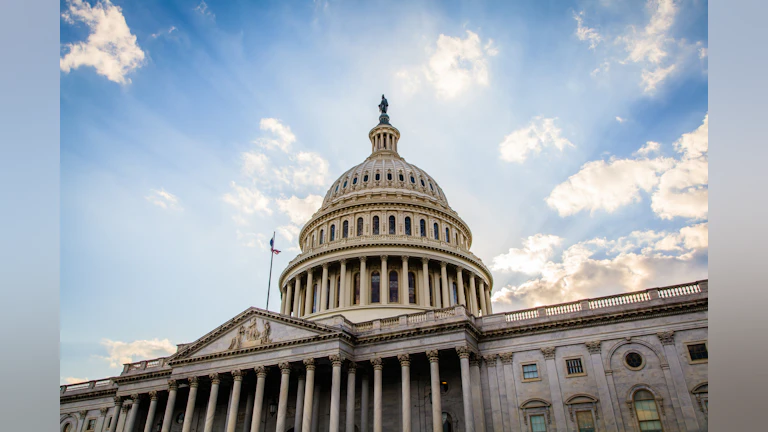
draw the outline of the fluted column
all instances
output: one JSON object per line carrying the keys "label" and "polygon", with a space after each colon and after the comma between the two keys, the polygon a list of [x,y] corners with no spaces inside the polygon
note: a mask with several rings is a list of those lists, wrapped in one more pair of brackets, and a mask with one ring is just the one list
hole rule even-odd
{"label": "fluted column", "polygon": [[169,388],[169,393],[163,420],[162,427],[162,432],[169,432],[172,424],[172,419],[174,408],[178,387],[176,380],[168,380]]}
{"label": "fluted column", "polygon": [[332,355],[328,357],[332,364],[332,374],[331,397],[330,411],[329,432],[339,432],[340,412],[340,397],[341,375],[341,369],[344,358],[339,355]]}
{"label": "fluted column", "polygon": [[493,431],[503,430],[503,425],[502,410],[500,401],[500,397],[498,385],[498,379],[496,369],[496,355],[483,356],[488,373],[489,389],[492,412]]}
{"label": "fluted column", "polygon": [[434,299],[435,304],[435,308],[442,308],[443,306],[442,298],[443,298],[441,290],[442,286],[441,280],[439,272],[435,272],[432,277],[433,277]]}
{"label": "fluted column", "polygon": [[411,402],[410,379],[410,358],[409,354],[401,354],[397,356],[401,366],[402,415],[402,432],[411,432]]}
{"label": "fluted column", "polygon": [[492,302],[490,294],[490,287],[486,285],[484,281],[481,284],[481,285],[485,294],[487,307],[488,309],[488,313],[489,315],[493,313],[492,308]]}
{"label": "fluted column", "polygon": [[132,402],[130,412],[127,419],[125,429],[123,429],[127,432],[133,432],[137,416],[139,409],[140,398],[138,394],[131,395]]}
{"label": "fluted column", "polygon": [[361,378],[361,415],[360,432],[368,432],[369,428],[368,425],[369,413],[370,409],[369,402],[369,378],[368,373],[364,372]]}
{"label": "fluted column", "polygon": [[459,304],[467,306],[465,295],[464,285],[463,278],[463,268],[459,266],[456,268],[457,274],[457,282],[458,300]]}
{"label": "fluted column", "polygon": [[285,431],[285,427],[288,401],[288,393],[290,373],[290,364],[287,362],[278,363],[281,371],[281,382],[279,394],[278,407],[276,426],[276,431]]}
{"label": "fluted column", "polygon": [[305,381],[305,376],[304,371],[301,371],[298,376],[297,385],[297,391],[294,421],[294,432],[301,432],[302,428],[303,412],[304,401]]}
{"label": "fluted column", "polygon": [[472,305],[472,313],[475,317],[479,315],[479,307],[477,294],[475,282],[475,276],[470,272],[469,278],[470,290],[470,297]]}
{"label": "fluted column", "polygon": [[[700,430],[695,412],[693,406],[693,402],[685,380],[685,376],[680,361],[680,355],[676,350],[674,338],[674,331],[662,331],[657,334],[665,352],[673,380],[674,389],[677,393],[677,402],[683,414],[683,419],[685,423],[685,427],[687,431],[696,431]],[[670,388],[670,392],[674,390]],[[674,405],[674,397],[672,401]]]}
{"label": "fluted column", "polygon": [[474,420],[472,408],[472,402],[470,378],[470,374],[469,361],[470,351],[467,346],[461,346],[456,348],[457,353],[460,359],[461,378],[462,386],[462,393],[464,416],[465,425],[463,429],[467,432],[474,432]]}
{"label": "fluted column", "polygon": [[389,280],[387,264],[388,258],[387,254],[380,257],[381,261],[381,267],[380,290],[380,298],[381,304],[385,305],[389,303]]}
{"label": "fluted column", "polygon": [[358,259],[360,259],[360,305],[366,305],[370,304],[370,290],[368,284],[368,280],[366,266],[367,256],[362,256]]}
{"label": "fluted column", "polygon": [[337,297],[340,293],[335,272],[329,276],[330,281],[329,290],[329,309],[333,309],[337,308],[337,304],[338,300]]}
{"label": "fluted column", "polygon": [[286,290],[285,309],[283,313],[285,315],[286,315],[290,316],[292,311],[293,294],[294,288],[289,282],[286,286]]}
{"label": "fluted column", "polygon": [[320,303],[317,311],[323,311],[327,310],[326,305],[328,301],[328,294],[329,296],[328,289],[328,263],[322,263],[322,277],[321,284]]}
{"label": "fluted column", "polygon": [[220,379],[218,373],[213,373],[208,376],[211,381],[211,387],[206,413],[204,428],[204,432],[210,432],[212,431],[216,408],[220,383]]}
{"label": "fluted column", "polygon": [[513,353],[505,353],[500,355],[503,367],[506,397],[508,405],[509,415],[511,423],[510,427],[512,428],[521,427],[518,412],[518,404],[515,383],[513,365]]}
{"label": "fluted column", "polygon": [[[121,413],[119,421],[117,425],[118,432],[125,432],[125,425],[127,418],[128,410],[130,409],[130,405],[124,403],[121,408]],[[86,414],[84,413],[80,415],[84,416]]]}
{"label": "fluted column", "polygon": [[382,359],[377,357],[378,358],[371,359],[374,371],[374,410],[373,423],[374,421],[373,430],[375,432],[382,432],[382,424],[383,420],[382,415],[382,372],[383,366]]}
{"label": "fluted column", "polygon": [[478,287],[480,291],[479,295],[480,299],[480,303],[482,311],[482,315],[484,316],[489,315],[489,314],[486,301],[488,299],[486,298],[483,286],[484,284],[481,279],[479,283],[479,287]]}
{"label": "fluted column", "polygon": [[314,358],[309,358],[302,360],[306,368],[306,379],[304,397],[304,402],[302,422],[302,431],[309,432],[311,427],[313,407],[314,385],[315,363]]}
{"label": "fluted column", "polygon": [[[597,386],[599,399],[605,401],[611,401],[611,397],[601,355],[601,341],[587,341],[585,344],[590,355],[590,361],[594,372],[594,376]],[[605,425],[605,429],[609,432],[619,432],[619,428],[614,411],[613,403],[600,403],[601,416]],[[621,432],[624,432],[622,427]]]}
{"label": "fluted column", "polygon": [[422,264],[422,280],[421,299],[420,303],[423,307],[427,307],[431,306],[430,302],[429,283],[429,271],[428,267],[429,259],[425,257],[421,258]]}
{"label": "fluted column", "polygon": [[233,370],[231,373],[234,379],[233,390],[228,411],[228,418],[226,432],[234,432],[236,426],[240,394],[243,376],[242,371],[238,370]]}
{"label": "fluted column", "polygon": [[350,294],[346,285],[347,270],[346,267],[346,259],[340,260],[339,297],[340,295],[339,305],[341,308],[348,307],[352,302]]}
{"label": "fluted column", "polygon": [[96,425],[96,430],[101,431],[105,430],[104,429],[104,422],[106,418],[106,415],[108,411],[108,407],[104,407],[100,408],[100,415]]}
{"label": "fluted column", "polygon": [[450,299],[448,287],[447,272],[447,263],[443,261],[440,263],[441,267],[441,275],[442,287],[441,291],[442,297],[442,307],[446,308],[450,306]]}
{"label": "fluted column", "polygon": [[112,420],[108,429],[108,432],[115,432],[116,428],[123,402],[121,397],[114,397],[114,411]]}
{"label": "fluted column", "polygon": [[301,312],[299,308],[300,304],[301,288],[301,278],[299,274],[295,278],[294,287],[293,310],[293,317],[301,317]]}
{"label": "fluted column", "polygon": [[356,372],[357,366],[355,362],[349,362],[348,367],[348,373],[346,397],[346,408],[345,427],[345,431],[350,432],[354,432],[355,421],[355,388]]}
{"label": "fluted column", "polygon": [[250,432],[261,432],[261,420],[263,405],[264,390],[265,384],[265,379],[267,375],[267,371],[265,366],[258,366],[254,368],[257,375],[257,380],[254,399],[251,422],[250,428]]}
{"label": "fluted column", "polygon": [[486,432],[485,415],[481,383],[481,378],[478,358],[473,354],[470,359],[469,363],[470,369],[470,378],[472,399],[473,403],[474,419],[474,424],[476,432]]}
{"label": "fluted column", "polygon": [[437,350],[431,350],[426,352],[428,358],[430,363],[431,388],[432,404],[432,425],[433,432],[442,432],[443,430],[440,383],[439,370],[439,356]]}
{"label": "fluted column", "polygon": [[311,315],[314,302],[313,275],[313,269],[311,268],[307,270],[307,283],[305,291],[305,295],[304,316]]}
{"label": "fluted column", "polygon": [[182,432],[188,432],[191,430],[191,426],[194,413],[195,401],[198,389],[198,378],[193,376],[189,378],[189,386],[190,388],[185,410],[184,419],[182,428]]}

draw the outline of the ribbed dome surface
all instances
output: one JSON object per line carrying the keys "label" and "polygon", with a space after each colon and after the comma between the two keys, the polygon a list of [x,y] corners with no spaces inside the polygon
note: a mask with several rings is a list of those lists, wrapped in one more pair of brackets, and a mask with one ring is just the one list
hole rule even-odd
{"label": "ribbed dome surface", "polygon": [[407,162],[394,151],[381,150],[372,154],[362,163],[353,167],[338,178],[332,185],[325,197],[321,210],[335,202],[356,195],[362,195],[385,192],[394,194],[401,193],[415,194],[432,200],[444,206],[450,207],[442,190],[435,180],[424,171],[416,166]]}

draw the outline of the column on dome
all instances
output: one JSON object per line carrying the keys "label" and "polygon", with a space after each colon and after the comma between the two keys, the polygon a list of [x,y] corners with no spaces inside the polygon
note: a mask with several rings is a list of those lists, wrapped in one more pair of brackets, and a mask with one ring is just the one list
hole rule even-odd
{"label": "column on dome", "polygon": [[337,278],[336,279],[337,273],[334,271],[329,274],[329,305],[329,309],[337,309],[337,291],[338,293]]}
{"label": "column on dome", "polygon": [[404,432],[411,432],[411,401],[410,378],[410,358],[409,354],[401,354],[397,356],[401,366],[401,388],[402,394],[401,398],[402,404],[402,426],[401,430]]}
{"label": "column on dome", "polygon": [[450,299],[448,287],[447,268],[447,264],[445,261],[441,261],[440,266],[441,264],[441,275],[442,287],[441,291],[442,301],[442,307],[445,308],[450,307]]}
{"label": "column on dome", "polygon": [[294,287],[293,310],[293,317],[300,317],[301,313],[299,307],[300,307],[301,289],[301,279],[300,275],[296,275],[294,279]]}
{"label": "column on dome", "polygon": [[460,359],[461,378],[462,386],[462,397],[465,423],[464,430],[468,432],[474,432],[474,420],[472,404],[471,383],[469,360],[471,350],[466,346],[460,346],[455,348]]}
{"label": "column on dome", "polygon": [[461,266],[457,266],[456,270],[457,276],[458,303],[466,307],[467,305],[465,294],[463,278],[463,270],[464,270]]}
{"label": "column on dome", "polygon": [[197,376],[193,376],[188,379],[189,383],[189,393],[185,410],[182,432],[190,432],[192,424],[192,420],[194,415],[194,411],[197,393],[199,385]]}
{"label": "column on dome", "polygon": [[389,290],[390,292],[389,283],[389,277],[387,265],[388,257],[387,255],[383,255],[380,257],[381,261],[380,282],[380,302],[383,306],[389,303]]}
{"label": "column on dome", "polygon": [[429,279],[430,278],[429,271],[428,267],[429,259],[425,257],[421,257],[422,265],[422,282],[421,297],[420,302],[423,307],[430,307]]}
{"label": "column on dome", "polygon": [[253,369],[257,375],[257,380],[254,398],[250,428],[250,432],[261,432],[261,420],[263,405],[265,382],[267,371],[265,366],[258,366]]}
{"label": "column on dome", "polygon": [[408,305],[410,302],[410,296],[409,269],[409,256],[402,256],[402,273],[399,284],[399,303]]}
{"label": "column on dome", "polygon": [[292,288],[290,285],[290,279],[286,284],[284,288],[285,293],[282,298],[282,303],[281,314],[290,316],[290,309],[292,305]]}
{"label": "column on dome", "polygon": [[443,432],[442,410],[440,385],[439,368],[439,358],[437,350],[431,350],[426,352],[428,358],[430,363],[431,390],[432,412],[432,425],[433,432]]}
{"label": "column on dome", "polygon": [[[367,256],[360,256],[360,272],[359,270],[360,277],[360,305],[362,306],[370,304],[370,296],[368,280],[366,266]],[[354,286],[354,279],[352,284]]]}
{"label": "column on dome", "polygon": [[155,414],[156,413],[158,396],[157,395],[157,391],[154,390],[149,392],[150,403],[146,420],[144,428],[144,432],[152,432]]}
{"label": "column on dome", "polygon": [[168,383],[169,393],[163,420],[162,427],[162,432],[169,432],[172,424],[172,419],[174,408],[178,387],[176,380],[169,380]]}
{"label": "column on dome", "polygon": [[315,358],[308,358],[303,360],[306,370],[306,378],[304,396],[304,402],[302,420],[302,431],[307,432],[311,431],[313,408],[314,386],[315,362]]}
{"label": "column on dome", "polygon": [[328,263],[322,263],[322,275],[321,284],[320,303],[318,308],[318,312],[325,311],[329,293],[328,292],[329,287],[328,284]]}
{"label": "column on dome", "polygon": [[140,399],[139,394],[132,394],[131,397],[132,401],[129,415],[128,416],[124,430],[127,432],[133,432],[139,408]]}
{"label": "column on dome", "polygon": [[346,263],[346,259],[341,259],[340,262],[339,293],[339,307],[342,308],[348,307],[351,304],[346,282],[347,274]]}
{"label": "column on dome", "polygon": [[490,286],[486,285],[484,281],[482,283],[483,290],[485,294],[487,307],[488,307],[488,313],[489,315],[493,313],[492,308],[492,302],[490,294]]}
{"label": "column on dome", "polygon": [[313,313],[314,295],[314,290],[313,283],[314,285],[313,276],[313,271],[314,269],[310,267],[307,271],[307,282],[305,292],[304,317]]}
{"label": "column on dome", "polygon": [[469,276],[470,292],[470,299],[472,311],[471,313],[475,316],[479,316],[479,308],[476,288],[475,281],[475,275],[470,272]]}
{"label": "column on dome", "polygon": [[374,396],[373,401],[374,405],[373,426],[373,432],[382,432],[382,426],[383,422],[382,413],[382,374],[383,366],[382,359],[378,357],[371,359],[374,371]]}
{"label": "column on dome", "polygon": [[340,418],[340,398],[341,376],[341,368],[345,357],[338,355],[332,355],[328,357],[332,364],[332,373],[331,396],[329,419],[329,432],[339,432]]}
{"label": "column on dome", "polygon": [[346,396],[346,408],[345,427],[345,431],[353,432],[355,429],[355,386],[357,364],[354,362],[349,362],[348,367],[348,372]]}
{"label": "column on dome", "polygon": [[[276,431],[285,431],[286,417],[288,405],[288,396],[290,372],[290,364],[287,362],[282,362],[278,364],[281,371],[281,381],[279,393],[277,418],[276,423]],[[208,432],[208,430],[206,426],[206,432]]]}
{"label": "column on dome", "polygon": [[482,278],[479,282],[478,286],[480,301],[481,311],[483,316],[489,315],[488,311],[487,304],[486,302],[487,298],[485,295],[484,288],[483,289],[484,282],[483,284]]}
{"label": "column on dome", "polygon": [[233,370],[231,373],[233,377],[234,381],[232,393],[228,410],[228,418],[226,432],[234,432],[236,426],[239,404],[240,393],[242,384],[243,374],[241,370]]}

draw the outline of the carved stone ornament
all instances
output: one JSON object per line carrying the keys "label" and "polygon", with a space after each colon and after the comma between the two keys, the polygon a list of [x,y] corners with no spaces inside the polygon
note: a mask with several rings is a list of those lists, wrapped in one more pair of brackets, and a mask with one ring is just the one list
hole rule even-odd
{"label": "carved stone ornament", "polygon": [[597,354],[601,353],[601,341],[589,341],[585,343],[585,344],[590,354]]}
{"label": "carved stone ornament", "polygon": [[556,348],[554,347],[544,347],[540,349],[543,354],[545,359],[554,359],[555,357]]}
{"label": "carved stone ornament", "polygon": [[282,362],[278,364],[282,374],[290,374],[291,367],[289,362]]}
{"label": "carved stone ornament", "polygon": [[190,387],[197,387],[199,386],[198,377],[196,376],[191,376],[193,377],[189,377],[188,380]]}
{"label": "carved stone ornament", "polygon": [[176,380],[174,379],[170,379],[172,380],[168,380],[169,391],[174,391],[178,389],[178,384]]}
{"label": "carved stone ornament", "polygon": [[349,361],[347,366],[348,368],[348,373],[352,374],[357,372],[356,371],[357,367],[357,363],[353,361]]}
{"label": "carved stone ornament", "polygon": [[513,360],[513,353],[504,353],[499,355],[501,359],[503,364],[512,364]]}
{"label": "carved stone ornament", "polygon": [[266,377],[267,373],[266,367],[262,365],[254,367],[254,371],[255,371],[258,377]]}
{"label": "carved stone ornament", "polygon": [[[237,333],[232,339],[230,344],[227,350],[234,350],[272,343],[271,342],[271,329],[269,321],[265,320],[260,320],[254,317],[251,320],[248,325],[241,325]],[[262,331],[259,330],[259,321],[262,321]]]}
{"label": "carved stone ornament", "polygon": [[439,360],[439,355],[437,350],[430,350],[426,352],[426,354],[430,362],[438,362]]}
{"label": "carved stone ornament", "polygon": [[672,331],[666,331],[657,333],[659,339],[663,345],[673,345],[674,343],[674,332]]}
{"label": "carved stone ornament", "polygon": [[104,407],[100,408],[100,416],[103,417],[105,416],[108,410],[108,408],[107,407]]}
{"label": "carved stone ornament", "polygon": [[496,367],[496,355],[487,355],[482,357],[487,367]]}
{"label": "carved stone ornament", "polygon": [[212,384],[219,384],[220,382],[220,378],[218,373],[212,373],[210,374],[209,375],[209,379],[211,380]]}
{"label": "carved stone ornament", "polygon": [[410,366],[410,355],[408,354],[399,354],[397,357],[399,361],[401,366]]}
{"label": "carved stone ornament", "polygon": [[343,356],[339,355],[331,355],[330,354],[329,359],[334,367],[341,367],[345,359]]}
{"label": "carved stone ornament", "polygon": [[459,346],[455,348],[459,357],[463,359],[464,358],[468,359],[471,353],[471,350],[466,346]]}
{"label": "carved stone ornament", "polygon": [[377,357],[370,360],[373,366],[374,370],[382,370],[383,368],[383,363],[381,358],[379,357]]}
{"label": "carved stone ornament", "polygon": [[422,257],[421,259],[422,263],[427,264],[429,263],[429,258],[427,257]]}
{"label": "carved stone ornament", "polygon": [[238,381],[243,379],[243,377],[244,373],[241,370],[237,369],[232,371],[231,372],[231,373],[235,381]]}
{"label": "carved stone ornament", "polygon": [[134,404],[138,404],[140,396],[139,394],[132,394],[131,396],[131,400],[132,398]]}
{"label": "carved stone ornament", "polygon": [[114,405],[118,407],[122,405],[122,398],[118,396],[115,396],[114,399]]}
{"label": "carved stone ornament", "polygon": [[78,414],[81,419],[85,418],[85,417],[87,414],[87,410],[80,410]]}
{"label": "carved stone ornament", "polygon": [[305,365],[306,370],[314,370],[315,368],[315,359],[313,358],[307,358],[303,360],[303,364]]}
{"label": "carved stone ornament", "polygon": [[149,392],[150,400],[155,400],[155,402],[158,398],[158,392],[155,390],[153,390]]}

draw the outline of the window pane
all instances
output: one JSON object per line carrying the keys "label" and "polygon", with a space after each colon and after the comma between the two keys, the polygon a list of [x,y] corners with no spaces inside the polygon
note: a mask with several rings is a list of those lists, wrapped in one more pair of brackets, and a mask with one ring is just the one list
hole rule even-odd
{"label": "window pane", "polygon": [[347,238],[348,236],[348,221],[344,221],[343,224],[343,230],[342,234],[343,238]]}
{"label": "window pane", "polygon": [[413,272],[409,272],[408,275],[409,298],[409,303],[414,304],[416,303],[416,300],[415,275]]}
{"label": "window pane", "polygon": [[358,218],[357,223],[357,236],[361,236],[363,233],[363,220],[362,218]]}
{"label": "window pane", "polygon": [[656,409],[656,405],[655,401],[651,400],[643,400],[641,401],[635,401],[636,412],[638,420],[642,421],[659,420],[659,416]]}
{"label": "window pane", "polygon": [[530,417],[531,427],[532,432],[546,432],[546,426],[545,419],[543,415],[534,415]]}
{"label": "window pane", "polygon": [[405,234],[407,235],[411,235],[411,219],[410,217],[406,217],[405,220]]}
{"label": "window pane", "polygon": [[576,411],[576,418],[579,432],[594,432],[595,428],[593,416],[591,411]]}
{"label": "window pane", "polygon": [[378,235],[379,233],[379,218],[378,216],[374,216],[373,221],[373,233],[374,235]]}
{"label": "window pane", "polygon": [[523,368],[524,377],[525,379],[529,379],[538,378],[537,364],[532,364],[530,365],[524,365]]}
{"label": "window pane", "polygon": [[389,234],[394,235],[396,230],[395,216],[390,216],[389,219]]}
{"label": "window pane", "polygon": [[426,235],[425,220],[421,219],[423,220],[420,220],[420,233],[421,237],[425,237]]}
{"label": "window pane", "polygon": [[437,240],[439,240],[439,228],[437,223],[435,223],[433,224],[434,238]]}
{"label": "window pane", "polygon": [[354,279],[354,304],[359,304],[360,302],[360,273],[356,273]]}
{"label": "window pane", "polygon": [[380,276],[379,272],[374,272],[371,277],[371,302],[376,303],[380,302]]}
{"label": "window pane", "polygon": [[690,355],[691,360],[701,360],[708,359],[708,352],[705,344],[701,343],[701,344],[688,345],[688,348]]}
{"label": "window pane", "polygon": [[398,273],[395,271],[391,271],[389,274],[389,302],[398,302]]}
{"label": "window pane", "polygon": [[659,421],[648,421],[646,422],[640,422],[640,430],[644,432],[662,432],[661,422]]}
{"label": "window pane", "polygon": [[581,374],[583,373],[583,369],[581,361],[581,359],[568,359],[570,360],[566,360],[567,369],[567,373],[570,375],[575,374]]}

